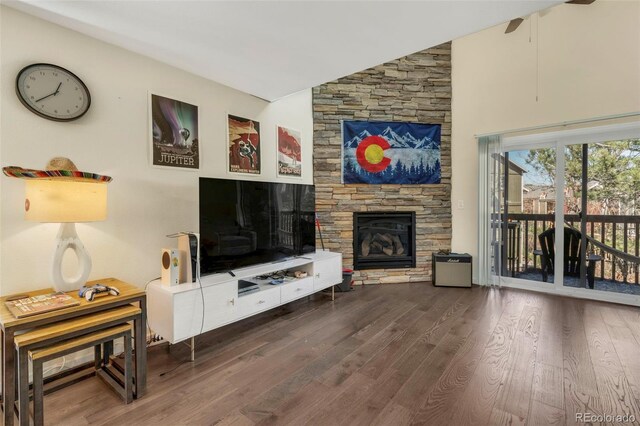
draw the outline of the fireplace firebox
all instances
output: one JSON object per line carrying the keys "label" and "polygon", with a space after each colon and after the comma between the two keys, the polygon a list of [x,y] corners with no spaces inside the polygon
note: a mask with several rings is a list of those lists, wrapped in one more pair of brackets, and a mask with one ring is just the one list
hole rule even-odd
{"label": "fireplace firebox", "polygon": [[375,269],[412,268],[416,266],[415,241],[415,212],[355,212],[353,218],[354,270]]}

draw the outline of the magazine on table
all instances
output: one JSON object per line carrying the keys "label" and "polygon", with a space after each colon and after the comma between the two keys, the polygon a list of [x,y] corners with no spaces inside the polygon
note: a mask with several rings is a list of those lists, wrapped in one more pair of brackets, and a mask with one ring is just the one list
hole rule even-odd
{"label": "magazine on table", "polygon": [[21,318],[48,312],[78,305],[81,303],[78,300],[63,292],[55,292],[53,293],[45,294],[18,299],[5,302],[6,305],[10,312],[17,318]]}

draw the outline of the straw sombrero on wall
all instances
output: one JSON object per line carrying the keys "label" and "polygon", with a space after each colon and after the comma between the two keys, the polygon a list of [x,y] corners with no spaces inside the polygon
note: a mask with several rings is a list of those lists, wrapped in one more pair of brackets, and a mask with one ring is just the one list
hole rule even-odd
{"label": "straw sombrero on wall", "polygon": [[109,176],[101,175],[89,172],[79,171],[75,165],[70,159],[62,157],[54,157],[46,165],[45,170],[27,169],[21,167],[13,166],[3,167],[3,172],[6,176],[27,179],[67,180],[82,182],[80,181],[97,183],[101,182],[108,183],[113,179]]}

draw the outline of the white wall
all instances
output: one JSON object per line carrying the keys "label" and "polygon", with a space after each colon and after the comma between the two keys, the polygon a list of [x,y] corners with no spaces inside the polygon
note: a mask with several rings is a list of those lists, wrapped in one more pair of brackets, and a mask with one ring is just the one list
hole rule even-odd
{"label": "white wall", "polygon": [[[474,135],[603,116],[640,111],[640,1],[606,1],[600,0],[588,6],[563,4],[551,9],[540,17],[534,15],[525,21],[515,33],[504,34],[506,23],[454,41],[452,48],[452,191],[453,223],[452,248],[456,251],[472,253],[477,260],[477,142]],[[459,200],[463,201],[464,207],[459,209]]]}
{"label": "white wall", "polygon": [[[310,89],[270,103],[105,43],[5,7],[1,7],[0,28],[1,45],[0,68],[1,117],[0,128],[0,161],[2,166],[15,165],[31,168],[42,168],[52,156],[70,157],[81,170],[110,175],[115,179],[109,185],[108,221],[77,225],[78,233],[92,256],[93,268],[90,279],[112,276],[140,286],[159,275],[159,255],[161,248],[178,245],[176,241],[166,238],[166,234],[182,230],[198,230],[198,176],[246,179],[253,177],[226,173],[226,112],[259,120],[261,126],[262,140],[262,175],[254,179],[287,181],[276,177],[276,123],[301,130],[303,141],[303,178],[291,182],[312,183],[312,114]],[[1,181],[1,244],[0,293],[4,295],[50,285],[49,271],[54,239],[59,225],[27,222],[23,219],[24,181],[3,177]],[[148,100],[149,91],[199,105],[200,172],[152,168],[149,164]],[[23,67],[34,62],[50,62],[67,68],[82,78],[91,91],[92,105],[87,115],[75,122],[59,123],[40,118],[28,111],[17,99],[14,88],[16,74]]]}

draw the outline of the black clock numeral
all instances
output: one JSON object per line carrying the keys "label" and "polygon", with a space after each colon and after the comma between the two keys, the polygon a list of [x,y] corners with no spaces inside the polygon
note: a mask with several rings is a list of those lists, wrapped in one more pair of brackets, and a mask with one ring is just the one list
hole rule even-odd
{"label": "black clock numeral", "polygon": [[75,108],[77,109],[80,107],[77,105],[75,105]]}
{"label": "black clock numeral", "polygon": [[70,113],[70,110],[68,109],[65,111],[68,113]]}
{"label": "black clock numeral", "polygon": [[53,113],[56,113],[57,115],[58,111],[57,109],[53,111],[55,112]]}
{"label": "black clock numeral", "polygon": [[58,73],[57,72],[53,72],[52,75],[57,77],[58,75]]}
{"label": "black clock numeral", "polygon": [[30,85],[26,85],[26,88],[29,89],[30,89]]}
{"label": "black clock numeral", "polygon": [[75,87],[75,90],[77,91],[80,89],[77,87]]}
{"label": "black clock numeral", "polygon": [[34,96],[30,96],[30,99],[34,99]]}
{"label": "black clock numeral", "polygon": [[79,100],[81,101],[84,99],[81,97],[79,97]]}
{"label": "black clock numeral", "polygon": [[45,74],[45,73],[41,71],[39,74],[42,76],[46,75]]}
{"label": "black clock numeral", "polygon": [[37,80],[36,79],[34,76],[30,76],[29,79],[33,81]]}

